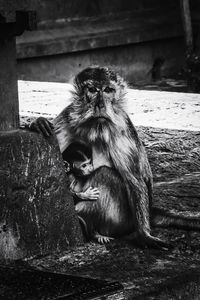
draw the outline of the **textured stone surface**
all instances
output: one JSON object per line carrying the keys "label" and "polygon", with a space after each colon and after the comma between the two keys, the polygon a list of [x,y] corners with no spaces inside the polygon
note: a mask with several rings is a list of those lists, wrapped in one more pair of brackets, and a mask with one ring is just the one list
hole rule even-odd
{"label": "textured stone surface", "polygon": [[54,137],[45,140],[41,135],[23,130],[0,133],[0,155],[1,159],[0,166],[0,257],[14,259],[37,254],[44,254],[50,251],[60,251],[65,249],[70,245],[78,245],[82,240],[79,225],[74,210],[72,198],[68,191],[67,180],[58,146]]}

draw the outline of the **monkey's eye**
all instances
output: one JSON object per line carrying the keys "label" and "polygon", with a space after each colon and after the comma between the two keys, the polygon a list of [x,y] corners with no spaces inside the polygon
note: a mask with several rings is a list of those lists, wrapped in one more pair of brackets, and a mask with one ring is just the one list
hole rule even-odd
{"label": "monkey's eye", "polygon": [[84,164],[83,163],[81,167],[83,168],[86,168],[87,166],[87,164],[85,163]]}
{"label": "monkey's eye", "polygon": [[108,86],[104,89],[105,94],[106,93],[111,93],[115,92],[115,89]]}
{"label": "monkey's eye", "polygon": [[97,89],[96,88],[91,86],[92,87],[88,87],[88,91],[91,93],[96,93],[97,91]]}

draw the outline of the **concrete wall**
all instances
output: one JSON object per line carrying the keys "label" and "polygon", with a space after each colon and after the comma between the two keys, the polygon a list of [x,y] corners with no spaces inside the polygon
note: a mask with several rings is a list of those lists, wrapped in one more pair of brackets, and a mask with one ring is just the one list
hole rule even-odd
{"label": "concrete wall", "polygon": [[37,2],[38,22],[38,31],[25,33],[17,39],[18,75],[19,79],[64,82],[69,82],[75,74],[83,68],[93,64],[110,66],[118,71],[131,83],[145,81],[151,81],[152,77],[152,70],[157,60],[163,61],[162,66],[158,66],[161,76],[171,76],[179,71],[183,65],[184,61],[184,45],[179,0],[170,1],[150,0],[139,0],[135,1],[121,0],[113,0],[109,1],[103,0],[94,1],[90,0],[83,1],[79,0],[67,1],[62,0],[52,1],[43,0]]}
{"label": "concrete wall", "polygon": [[183,38],[168,39],[170,40],[149,42],[122,46],[105,48],[69,53],[60,55],[56,55],[18,60],[18,69],[19,79],[27,80],[44,81],[67,82],[71,82],[75,74],[87,66],[95,64],[96,65],[110,66],[120,73],[131,84],[145,82],[150,82],[152,79],[152,67],[157,58],[163,58],[164,62],[161,68],[161,75],[169,77],[178,72],[182,68],[184,59],[184,43]]}

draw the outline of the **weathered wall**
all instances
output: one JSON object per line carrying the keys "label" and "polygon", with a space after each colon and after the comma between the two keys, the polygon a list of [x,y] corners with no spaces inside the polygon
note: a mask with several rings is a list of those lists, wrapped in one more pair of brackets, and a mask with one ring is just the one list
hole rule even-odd
{"label": "weathered wall", "polygon": [[55,55],[31,58],[19,61],[18,68],[19,79],[26,80],[62,82],[71,82],[75,75],[84,68],[90,65],[102,65],[111,67],[120,73],[131,85],[143,81],[148,82],[152,80],[152,67],[157,58],[163,58],[164,62],[161,68],[161,72],[162,76],[171,76],[182,68],[184,56],[183,49],[184,45],[183,38],[167,41],[157,41],[150,43],[142,43],[116,47],[104,48],[92,50]]}

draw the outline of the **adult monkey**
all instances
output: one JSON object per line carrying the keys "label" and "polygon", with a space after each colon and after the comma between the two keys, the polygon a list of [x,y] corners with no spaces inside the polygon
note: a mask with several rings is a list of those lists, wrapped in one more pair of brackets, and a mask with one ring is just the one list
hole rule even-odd
{"label": "adult monkey", "polygon": [[[125,81],[117,74],[107,68],[95,67],[89,67],[80,72],[75,78],[74,84],[75,90],[71,104],[63,110],[53,122],[54,129],[62,152],[72,143],[77,141],[91,146],[95,172],[90,176],[86,185],[97,187],[101,193],[98,200],[93,202],[87,201],[83,202],[78,209],[78,214],[85,220],[90,237],[95,235],[97,231],[102,237],[114,238],[121,237],[134,233],[133,235],[141,246],[159,247],[166,247],[166,243],[158,238],[151,235],[150,226],[150,221],[159,223],[159,225],[174,224],[185,227],[185,226],[200,229],[198,217],[188,220],[184,214],[178,216],[172,212],[168,214],[160,210],[161,218],[153,216],[152,203],[152,174],[145,150],[132,123],[124,109],[125,96],[127,86]],[[47,136],[52,133],[52,126],[45,118],[40,118],[31,124],[31,128]],[[151,221],[149,216],[152,211]]]}

